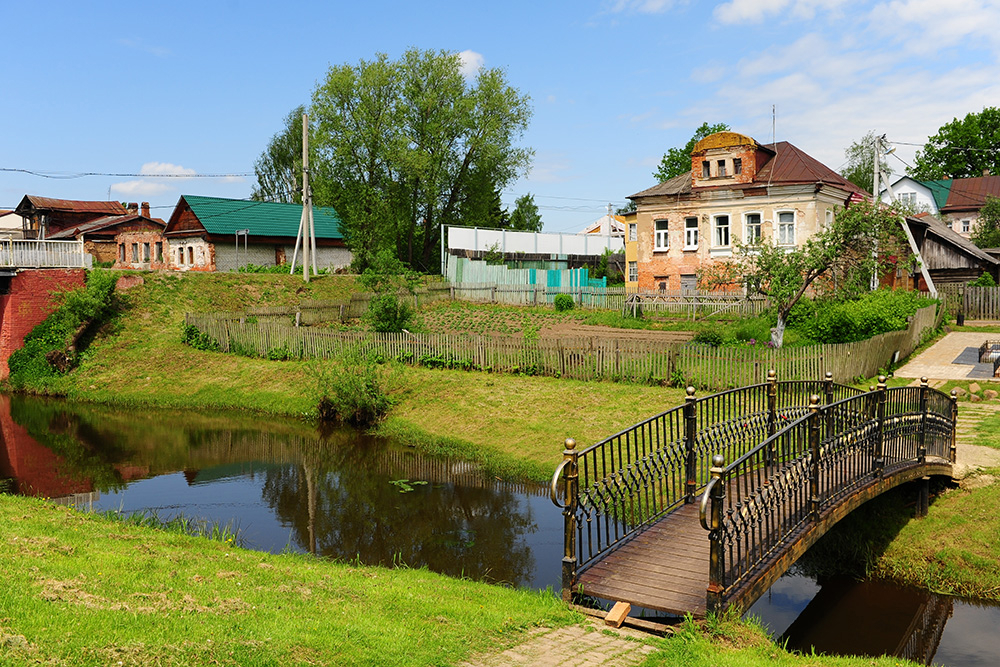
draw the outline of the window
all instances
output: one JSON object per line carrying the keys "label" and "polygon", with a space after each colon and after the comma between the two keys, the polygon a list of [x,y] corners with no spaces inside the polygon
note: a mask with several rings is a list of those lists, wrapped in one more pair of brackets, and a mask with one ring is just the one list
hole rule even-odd
{"label": "window", "polygon": [[183,265],[184,263],[184,248],[178,248],[177,251],[177,263]]}
{"label": "window", "polygon": [[949,229],[953,229],[953,222],[951,221],[947,221],[947,226]]}
{"label": "window", "polygon": [[143,262],[148,263],[150,260],[150,243],[143,243]]}
{"label": "window", "polygon": [[733,158],[733,171],[734,175],[738,175],[742,174],[742,158]]}
{"label": "window", "polygon": [[665,250],[669,248],[668,227],[668,220],[656,220],[654,223],[655,231],[654,250]]}
{"label": "window", "polygon": [[725,160],[717,160],[717,177],[726,177],[726,164]]}
{"label": "window", "polygon": [[133,243],[131,247],[131,260],[134,264],[139,262],[139,258],[138,243]]}
{"label": "window", "polygon": [[916,192],[905,192],[899,194],[898,197],[899,202],[905,205],[914,206],[916,205]]}
{"label": "window", "polygon": [[629,282],[638,282],[637,261],[629,261],[628,264],[628,278]]}
{"label": "window", "polygon": [[628,223],[628,241],[637,241],[637,223]]}
{"label": "window", "polygon": [[750,213],[745,215],[745,226],[746,244],[755,244],[761,242],[761,214],[757,213]]}
{"label": "window", "polygon": [[188,252],[188,264],[193,265],[194,263],[194,248],[190,246],[187,248]]}
{"label": "window", "polygon": [[717,247],[728,247],[730,244],[730,219],[728,215],[717,215],[714,220],[714,245]]}
{"label": "window", "polygon": [[698,217],[685,218],[685,248],[690,249],[697,248],[698,244]]}
{"label": "window", "polygon": [[964,233],[969,233],[971,228],[971,220],[967,219],[961,221],[961,231]]}
{"label": "window", "polygon": [[125,262],[126,254],[125,246],[123,243],[118,245],[118,258],[119,262]]}
{"label": "window", "polygon": [[163,262],[163,242],[155,242],[155,257],[157,262]]}
{"label": "window", "polygon": [[795,245],[795,237],[794,212],[780,212],[778,215],[778,245]]}
{"label": "window", "polygon": [[702,166],[702,177],[706,179],[710,178],[710,162],[706,161],[703,161]]}

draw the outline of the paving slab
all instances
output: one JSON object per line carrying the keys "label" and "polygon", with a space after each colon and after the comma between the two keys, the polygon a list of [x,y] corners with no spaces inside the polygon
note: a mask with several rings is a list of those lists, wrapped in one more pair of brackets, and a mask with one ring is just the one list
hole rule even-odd
{"label": "paving slab", "polygon": [[1000,335],[980,332],[953,332],[946,335],[939,341],[895,371],[895,377],[916,378],[925,377],[942,380],[992,379],[992,364],[978,362],[978,349],[987,339],[994,340],[1000,339]]}

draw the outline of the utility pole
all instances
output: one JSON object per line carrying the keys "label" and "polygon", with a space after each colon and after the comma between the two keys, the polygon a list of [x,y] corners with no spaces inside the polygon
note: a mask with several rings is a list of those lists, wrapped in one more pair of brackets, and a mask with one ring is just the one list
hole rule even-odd
{"label": "utility pole", "polygon": [[313,253],[313,262],[312,271],[318,276],[315,266],[315,236],[312,210],[311,191],[309,185],[308,131],[308,115],[303,112],[302,121],[303,140],[302,144],[303,168],[302,199],[303,203],[302,214],[291,266],[291,274],[295,273],[295,266],[300,246],[302,250],[303,281],[309,283],[310,261],[310,246]]}

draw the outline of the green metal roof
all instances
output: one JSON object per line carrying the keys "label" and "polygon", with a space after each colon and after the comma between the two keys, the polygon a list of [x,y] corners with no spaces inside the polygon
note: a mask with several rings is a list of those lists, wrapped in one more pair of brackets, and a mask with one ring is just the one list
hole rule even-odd
{"label": "green metal roof", "polygon": [[940,180],[918,181],[927,187],[931,192],[939,212],[946,204],[952,183],[952,179],[942,179]]}
{"label": "green metal roof", "polygon": [[[249,201],[190,195],[184,195],[183,198],[209,234],[234,235],[237,230],[249,229],[251,236],[297,237],[303,208],[300,204]],[[341,222],[335,210],[328,207],[312,207],[316,239],[344,239],[340,229]]]}

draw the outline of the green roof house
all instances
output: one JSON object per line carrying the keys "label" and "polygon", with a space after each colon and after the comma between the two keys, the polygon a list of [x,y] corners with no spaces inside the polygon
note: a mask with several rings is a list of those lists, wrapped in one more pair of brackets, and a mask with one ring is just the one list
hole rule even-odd
{"label": "green roof house", "polygon": [[[180,198],[163,233],[168,246],[169,268],[174,270],[233,271],[246,264],[275,265],[291,262],[301,219],[303,205],[271,202],[261,202],[189,195]],[[339,216],[332,208],[314,207],[313,212],[317,251],[316,264],[318,268],[341,268],[350,264],[352,257],[344,242]],[[300,247],[298,262],[303,258]]]}

